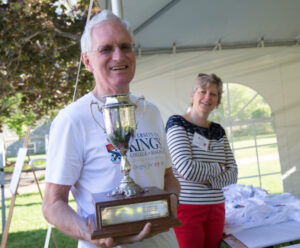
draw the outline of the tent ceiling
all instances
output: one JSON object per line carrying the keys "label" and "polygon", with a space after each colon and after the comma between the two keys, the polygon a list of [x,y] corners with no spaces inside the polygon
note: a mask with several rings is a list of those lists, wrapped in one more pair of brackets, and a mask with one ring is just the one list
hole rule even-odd
{"label": "tent ceiling", "polygon": [[[295,45],[300,38],[300,1],[298,0],[191,0],[123,0],[124,18],[130,22],[135,34],[135,43],[140,46],[143,52],[148,51],[156,52],[164,50],[172,51],[173,43],[176,43],[177,50],[185,48],[211,49],[215,47],[219,39],[223,48],[242,47],[254,47],[259,45],[259,41],[263,38],[265,46],[284,45]],[[110,8],[110,1],[100,1],[105,8]]]}

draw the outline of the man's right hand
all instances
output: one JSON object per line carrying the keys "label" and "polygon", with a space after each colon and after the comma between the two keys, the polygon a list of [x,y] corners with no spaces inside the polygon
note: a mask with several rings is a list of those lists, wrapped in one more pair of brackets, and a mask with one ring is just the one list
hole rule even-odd
{"label": "man's right hand", "polygon": [[[115,237],[112,238],[112,237],[94,240],[90,240],[90,242],[99,247],[104,248],[110,248],[121,244],[125,244],[139,242],[147,238],[149,238],[156,235],[161,232],[167,231],[169,230],[166,230],[151,232],[151,223],[146,223],[146,224],[141,232],[135,235],[131,235]],[[92,232],[92,227],[89,221],[88,224],[91,234]]]}
{"label": "man's right hand", "polygon": [[[109,248],[122,244],[126,244],[138,242],[143,241],[143,240],[154,236],[160,233],[169,231],[169,229],[155,229],[155,231],[151,231],[151,223],[150,222],[146,223],[143,229],[140,233],[133,235],[122,236],[116,237],[112,237],[94,240],[89,241],[98,247],[105,248]],[[89,228],[92,234],[92,228],[89,222],[88,221]]]}

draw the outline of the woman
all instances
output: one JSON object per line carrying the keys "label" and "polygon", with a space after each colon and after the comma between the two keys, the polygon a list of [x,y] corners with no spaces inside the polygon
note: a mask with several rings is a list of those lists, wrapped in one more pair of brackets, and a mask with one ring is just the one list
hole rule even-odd
{"label": "woman", "polygon": [[179,181],[181,186],[181,190],[179,198],[178,218],[182,221],[182,226],[174,229],[181,248],[200,248],[204,247],[209,248],[219,247],[222,238],[225,218],[225,208],[224,204],[225,200],[222,190],[223,187],[237,182],[237,166],[224,130],[221,125],[208,120],[209,114],[220,104],[223,84],[220,78],[215,75],[199,74],[196,79],[191,96],[191,106],[189,111],[183,115],[174,115],[169,118],[166,128],[168,145],[170,150],[173,166],[173,172]]}

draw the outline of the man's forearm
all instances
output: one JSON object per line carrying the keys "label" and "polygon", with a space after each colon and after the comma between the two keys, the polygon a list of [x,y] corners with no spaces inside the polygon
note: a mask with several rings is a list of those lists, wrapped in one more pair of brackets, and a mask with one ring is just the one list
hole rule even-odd
{"label": "man's forearm", "polygon": [[77,213],[67,204],[63,201],[57,201],[56,203],[51,206],[46,206],[42,208],[47,210],[43,210],[44,215],[47,220],[50,224],[52,224],[59,230],[69,236],[73,238],[83,240],[87,240],[89,235],[89,232],[87,224],[83,219],[79,217]]}
{"label": "man's forearm", "polygon": [[71,186],[65,185],[59,185],[51,183],[47,183],[46,186],[45,193],[43,201],[43,213],[45,218],[49,223],[54,225],[61,231],[67,235],[76,239],[88,239],[89,234],[89,230],[87,225],[83,219],[79,217],[77,213],[69,206],[68,201],[69,193]]}

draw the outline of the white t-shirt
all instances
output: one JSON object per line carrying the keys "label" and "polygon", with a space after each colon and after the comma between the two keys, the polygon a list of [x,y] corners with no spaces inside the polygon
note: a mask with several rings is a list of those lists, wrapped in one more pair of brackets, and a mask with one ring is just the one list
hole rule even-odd
{"label": "white t-shirt", "polygon": [[[60,111],[51,126],[46,168],[46,181],[57,184],[68,185],[72,185],[72,192],[77,204],[77,212],[82,218],[86,218],[90,215],[95,214],[95,208],[92,198],[92,193],[106,192],[110,191],[119,185],[123,175],[120,170],[120,155],[112,146],[102,128],[97,125],[90,112],[90,104],[92,100],[98,102],[100,108],[104,104],[96,99],[92,93],[89,93],[84,96]],[[147,102],[145,114],[142,117],[143,107],[143,100],[136,110],[136,117],[139,122],[135,137],[131,144],[127,157],[131,165],[131,170],[130,175],[141,187],[154,186],[163,189],[164,183],[164,175],[165,169],[171,166],[171,161],[166,142],[164,127],[158,109],[152,104]],[[143,246],[144,248],[157,247],[178,247],[173,230],[169,232],[157,235],[140,243],[125,245],[121,247],[138,247]],[[98,110],[96,105],[92,105],[93,113],[96,119],[103,128],[104,124],[102,115]],[[78,247],[85,248],[89,248],[96,247],[87,242],[79,241]],[[131,95],[131,100],[136,103],[136,97]]]}

